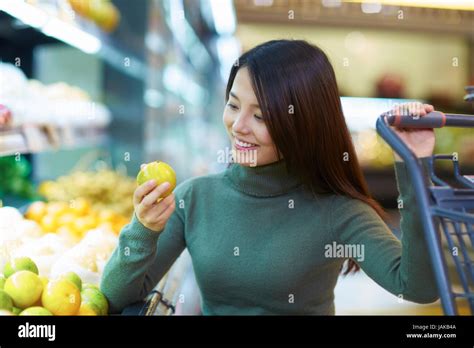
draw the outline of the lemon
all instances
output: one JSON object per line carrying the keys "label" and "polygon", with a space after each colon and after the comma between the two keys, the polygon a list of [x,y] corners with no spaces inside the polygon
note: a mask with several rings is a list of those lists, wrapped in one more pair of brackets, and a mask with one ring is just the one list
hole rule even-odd
{"label": "lemon", "polygon": [[171,186],[162,196],[163,198],[171,194],[176,186],[176,176],[175,172],[171,166],[164,162],[156,161],[147,164],[142,168],[138,174],[137,179],[137,184],[141,185],[146,182],[153,179],[156,180],[158,186],[166,182],[169,182]]}
{"label": "lemon", "polygon": [[12,311],[13,307],[13,302],[11,298],[5,291],[1,290],[0,291],[0,309],[5,310]]}
{"label": "lemon", "polygon": [[41,298],[42,300],[43,307],[50,311],[54,315],[76,315],[81,305],[81,295],[79,290],[76,285],[68,279],[64,278],[59,278],[49,282],[44,290]]}
{"label": "lemon", "polygon": [[9,277],[13,274],[19,271],[24,270],[30,271],[38,275],[39,272],[37,266],[31,258],[27,257],[18,257],[12,259],[4,265],[4,274],[5,278]]}
{"label": "lemon", "polygon": [[37,302],[40,298],[43,290],[43,285],[38,275],[30,271],[19,271],[10,276],[6,281],[4,291],[12,298],[14,306],[23,309],[31,306]]}
{"label": "lemon", "polygon": [[22,316],[52,316],[52,313],[43,307],[39,306],[33,306],[35,307],[30,307],[22,311],[19,315]]}

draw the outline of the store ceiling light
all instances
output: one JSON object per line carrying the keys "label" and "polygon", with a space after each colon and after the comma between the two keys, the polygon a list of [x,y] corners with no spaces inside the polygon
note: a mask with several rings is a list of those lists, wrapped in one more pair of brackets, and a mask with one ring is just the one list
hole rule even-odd
{"label": "store ceiling light", "polygon": [[379,2],[365,2],[361,4],[361,8],[363,13],[370,14],[380,13],[382,9],[382,4]]}
{"label": "store ceiling light", "polygon": [[459,10],[474,11],[474,0],[344,0],[344,2],[361,3],[380,3],[381,5],[404,6],[412,7],[433,8],[452,10]]}
{"label": "store ceiling light", "polygon": [[0,0],[0,10],[5,12],[24,23],[34,28],[39,28],[43,26],[48,20],[48,14],[44,11],[34,6],[27,4],[22,1],[4,0]]}
{"label": "store ceiling light", "polygon": [[212,13],[214,20],[214,25],[217,33],[221,35],[232,34],[235,32],[236,26],[236,18],[232,0],[210,0],[210,5]]}
{"label": "store ceiling light", "polygon": [[101,40],[74,25],[58,19],[56,16],[48,14],[36,5],[32,5],[20,0],[0,0],[0,9],[17,19],[28,25],[41,31],[46,35],[55,38],[79,49],[86,53],[93,54],[98,52],[101,48]]}
{"label": "store ceiling light", "polygon": [[221,77],[223,81],[227,81],[230,71],[233,65],[241,54],[241,47],[239,41],[236,37],[232,36],[222,36],[224,37],[219,37],[215,40],[217,53],[220,63],[220,71]]}
{"label": "store ceiling light", "polygon": [[331,8],[340,7],[342,3],[342,0],[322,0],[322,5],[325,7]]}
{"label": "store ceiling light", "polygon": [[254,5],[257,6],[272,6],[273,4],[273,0],[254,0]]}
{"label": "store ceiling light", "polygon": [[148,89],[145,91],[144,98],[145,104],[152,108],[159,108],[163,106],[165,101],[165,98],[161,92],[155,89]]}

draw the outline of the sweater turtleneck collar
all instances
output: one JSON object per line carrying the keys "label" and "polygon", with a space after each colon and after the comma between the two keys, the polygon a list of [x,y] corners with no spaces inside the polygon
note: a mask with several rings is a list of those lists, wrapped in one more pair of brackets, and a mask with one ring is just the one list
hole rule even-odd
{"label": "sweater turtleneck collar", "polygon": [[225,174],[237,190],[249,195],[259,197],[271,197],[285,194],[301,185],[301,181],[295,176],[288,173],[286,167],[286,163],[283,159],[269,164],[255,167],[245,166],[236,163],[232,163]]}

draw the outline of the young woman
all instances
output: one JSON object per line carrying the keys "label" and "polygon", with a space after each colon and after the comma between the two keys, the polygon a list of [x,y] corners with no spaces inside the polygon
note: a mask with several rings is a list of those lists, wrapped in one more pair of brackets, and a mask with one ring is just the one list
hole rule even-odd
{"label": "young woman", "polygon": [[[349,260],[345,273],[361,268],[375,281],[390,292],[407,300],[422,303],[434,302],[438,297],[414,197],[403,162],[396,162],[395,167],[400,196],[403,201],[401,227],[403,234],[400,242],[381,219],[384,211],[371,197],[363,177],[343,115],[334,71],[325,53],[303,40],[279,40],[264,43],[243,54],[231,71],[227,87],[223,121],[233,147],[236,163],[231,164],[223,173],[189,179],[178,186],[173,194],[157,203],[158,198],[168,189],[167,183],[157,186],[152,180],[137,188],[134,195],[135,213],[131,223],[121,231],[118,245],[104,271],[101,288],[109,300],[112,311],[119,312],[126,306],[142,299],[150,292],[185,248],[189,249],[202,298],[203,314],[227,315],[232,314],[314,314],[331,315],[335,313],[333,291],[345,260]],[[434,145],[434,135],[431,130],[399,131],[399,135],[420,159],[431,156]],[[433,106],[420,104],[422,116],[433,110]]]}

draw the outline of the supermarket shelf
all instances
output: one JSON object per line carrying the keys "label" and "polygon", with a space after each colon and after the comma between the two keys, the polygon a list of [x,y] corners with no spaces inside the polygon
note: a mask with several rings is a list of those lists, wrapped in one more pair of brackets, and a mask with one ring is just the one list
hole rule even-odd
{"label": "supermarket shelf", "polygon": [[88,146],[99,146],[106,143],[108,137],[104,128],[83,128],[61,127],[56,127],[44,125],[26,125],[7,129],[0,129],[0,156],[4,156],[20,154],[54,151],[77,148]]}
{"label": "supermarket shelf", "polygon": [[[143,57],[141,58],[130,49],[126,47],[111,35],[102,31],[94,24],[78,16],[72,18],[67,9],[51,7],[46,3],[30,4],[22,1],[14,2],[10,0],[0,1],[1,26],[0,37],[7,40],[15,42],[24,37],[24,28],[32,29],[37,33],[33,39],[23,44],[35,45],[50,42],[62,42],[79,49],[86,53],[96,55],[106,62],[126,75],[143,81],[147,75],[147,68]],[[19,20],[23,26],[17,25]]]}

